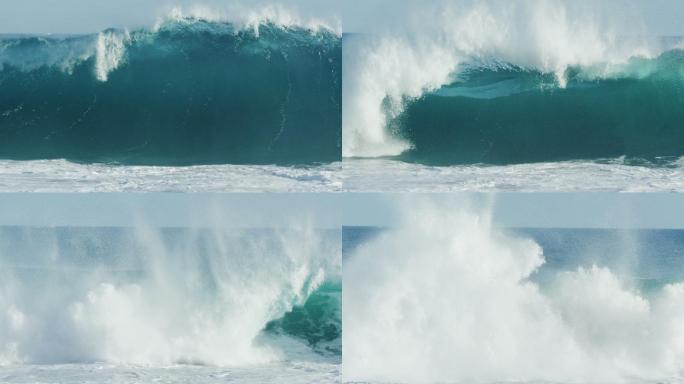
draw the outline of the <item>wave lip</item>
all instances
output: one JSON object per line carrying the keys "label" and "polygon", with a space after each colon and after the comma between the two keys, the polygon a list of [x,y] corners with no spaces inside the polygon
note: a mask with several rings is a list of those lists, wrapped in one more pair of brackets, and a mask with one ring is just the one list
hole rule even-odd
{"label": "wave lip", "polygon": [[324,29],[315,31],[295,26],[281,26],[266,22],[255,28],[241,28],[230,23],[185,18],[165,21],[152,30],[106,30],[97,35],[61,37],[6,37],[0,40],[0,158],[17,160],[66,158],[73,161],[155,165],[228,164],[309,164],[339,160],[341,108],[341,40],[335,32]]}

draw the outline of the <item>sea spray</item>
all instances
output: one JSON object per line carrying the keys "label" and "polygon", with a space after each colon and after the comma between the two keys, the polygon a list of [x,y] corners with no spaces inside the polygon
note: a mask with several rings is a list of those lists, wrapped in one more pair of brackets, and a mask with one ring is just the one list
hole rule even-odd
{"label": "sea spray", "polygon": [[[289,351],[266,330],[267,323],[286,317],[296,307],[305,305],[311,296],[319,295],[319,288],[339,281],[339,234],[300,226],[285,230],[250,230],[228,229],[217,223],[209,228],[155,228],[144,225],[127,228],[49,228],[3,227],[0,231],[0,343],[0,364],[45,363],[53,364],[98,362],[158,366],[173,364],[195,364],[225,366],[241,366],[272,362],[287,358]],[[301,351],[315,346],[302,336],[284,334],[290,346],[299,344]],[[313,349],[309,349],[310,359],[315,359],[317,354]],[[339,312],[330,309],[329,314],[339,316]],[[300,351],[297,358],[306,358]],[[336,323],[333,319],[322,321]]]}
{"label": "sea spray", "polygon": [[607,268],[593,265],[556,273],[542,286],[535,282],[536,275],[544,263],[543,249],[532,240],[515,232],[501,230],[492,224],[490,209],[472,208],[467,204],[443,205],[430,202],[404,201],[400,207],[404,214],[396,229],[383,231],[354,249],[344,261],[343,321],[346,329],[343,338],[343,375],[348,381],[399,382],[618,382],[680,380],[683,372],[684,288],[683,284],[667,284],[646,295]]}
{"label": "sea spray", "polygon": [[[644,138],[654,129],[664,130],[669,141],[680,141],[677,110],[681,110],[681,56],[675,52],[675,71],[660,71],[674,77],[668,84],[650,80],[634,82],[668,59],[656,60],[658,56],[678,47],[679,42],[659,39],[644,27],[638,15],[627,12],[598,12],[604,8],[587,3],[547,0],[535,2],[521,1],[505,2],[444,1],[408,6],[395,23],[379,23],[366,34],[345,36],[344,76],[343,157],[404,156],[400,159],[431,164],[513,163],[622,156],[682,155],[651,141],[636,149],[629,145],[640,142],[631,133],[640,132]],[[611,92],[617,95],[615,105],[606,108],[618,120],[601,118],[600,112],[579,113],[584,119],[569,120],[588,127],[589,132],[601,128],[598,137],[609,136],[604,142],[616,141],[619,145],[599,151],[573,148],[574,141],[568,141],[564,132],[555,132],[557,122],[567,122],[567,115],[553,109],[562,107],[573,94],[579,95],[567,110],[582,111],[585,104],[601,105]],[[498,144],[515,137],[521,141],[555,136],[568,145],[568,150],[537,153],[545,148],[544,143],[533,142],[526,147],[516,142],[504,148]],[[662,120],[636,109],[637,116],[656,118],[645,125],[641,119],[630,117],[631,108],[641,106],[665,110],[673,105],[672,112]],[[462,86],[460,97],[429,97],[431,93],[453,84]],[[596,86],[595,91],[564,93],[576,81],[578,69],[583,73],[580,87]],[[518,91],[530,79],[532,88],[548,105],[539,106],[536,99]],[[485,85],[469,79],[469,73],[483,71],[491,78]],[[626,83],[621,89],[609,82],[590,84],[589,79],[619,79]],[[633,95],[646,92],[654,99],[646,103],[632,101]],[[579,143],[596,142],[593,137],[586,138],[582,132],[572,131]],[[648,61],[636,70],[624,70],[629,61]],[[520,122],[508,114],[498,115],[506,106],[520,114]],[[516,94],[502,100],[492,99],[492,94],[501,96],[511,92]],[[471,98],[470,89],[479,87],[476,100]],[[625,123],[630,132],[615,133]],[[520,72],[511,75],[510,67]],[[620,146],[625,137],[629,143]]]}
{"label": "sea spray", "polygon": [[340,160],[341,88],[341,39],[337,31],[296,18],[283,16],[281,11],[258,12],[245,10],[246,14],[233,23],[234,18],[210,17],[205,13],[173,13],[152,28],[125,30],[108,29],[98,34],[74,36],[0,36],[0,158],[18,160],[41,159],[67,159],[71,161],[151,165],[236,164],[311,164]]}
{"label": "sea spray", "polygon": [[568,70],[569,78],[564,88],[558,88],[550,75],[520,67],[472,69],[462,75],[462,80],[453,83],[408,104],[400,116],[388,123],[394,131],[401,132],[414,146],[399,157],[403,160],[438,165],[487,163],[506,165],[524,163],[625,157],[627,163],[633,165],[652,164],[656,166],[673,166],[672,161],[683,155],[684,135],[681,123],[684,117],[684,51],[669,51],[653,59],[630,60],[626,65],[613,65],[608,75],[602,71],[575,67]]}

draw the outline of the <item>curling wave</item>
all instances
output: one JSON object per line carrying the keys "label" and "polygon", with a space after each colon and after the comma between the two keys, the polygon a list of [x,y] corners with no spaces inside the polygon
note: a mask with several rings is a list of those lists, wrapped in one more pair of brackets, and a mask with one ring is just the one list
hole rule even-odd
{"label": "curling wave", "polygon": [[339,234],[307,229],[277,230],[242,230],[171,228],[58,228],[4,227],[0,230],[0,365],[33,364],[98,363],[161,366],[172,364],[195,364],[226,367],[236,367],[287,360],[308,361],[325,358],[339,359],[340,311]]}
{"label": "curling wave", "polygon": [[313,29],[264,21],[252,26],[198,18],[178,17],[169,19],[153,28],[128,31],[110,29],[95,35],[55,37],[39,36],[0,36],[0,158],[17,160],[65,158],[73,161],[165,165],[212,164],[318,163],[339,160],[341,108],[341,39],[337,33],[324,28]]}

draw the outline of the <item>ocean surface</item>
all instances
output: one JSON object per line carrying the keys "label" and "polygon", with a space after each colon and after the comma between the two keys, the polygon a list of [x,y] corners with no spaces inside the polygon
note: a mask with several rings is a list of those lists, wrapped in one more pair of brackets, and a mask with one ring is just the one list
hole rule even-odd
{"label": "ocean surface", "polygon": [[163,383],[236,383],[257,384],[273,382],[300,384],[323,383],[339,383],[339,362],[287,362],[270,364],[257,367],[237,368],[217,368],[193,365],[183,365],[163,367],[131,366],[100,364],[41,365],[37,366],[28,365],[4,368],[0,369],[0,380],[7,383],[23,383],[27,384],[44,383],[63,383],[67,384],[76,383],[82,384],[101,383],[115,384],[122,383],[148,383],[152,382]]}
{"label": "ocean surface", "polygon": [[401,133],[414,146],[399,156],[402,160],[434,165],[469,164],[510,164],[624,157],[636,165],[648,161],[668,166],[667,161],[656,161],[668,157],[678,159],[684,152],[684,49],[667,50],[653,59],[633,57],[624,63],[612,65],[610,70],[599,64],[586,67],[570,67],[566,69],[561,86],[555,74],[505,63],[467,64],[458,69],[458,80],[409,102],[402,113],[389,123],[390,129]]}
{"label": "ocean surface", "polygon": [[432,215],[433,220],[404,229],[368,227],[344,227],[342,236],[345,290],[343,296],[345,333],[344,342],[343,382],[367,383],[423,382],[430,383],[465,382],[585,382],[684,383],[684,368],[681,364],[682,306],[684,302],[684,230],[659,230],[517,228],[495,229],[471,217],[448,222],[453,227],[443,228],[446,223]]}
{"label": "ocean surface", "polygon": [[0,381],[10,383],[43,382],[47,383],[192,382],[235,382],[256,383],[277,381],[287,383],[338,382],[341,356],[341,283],[339,267],[339,231],[323,230],[220,229],[204,228],[151,228],[142,226],[134,227],[0,227]]}

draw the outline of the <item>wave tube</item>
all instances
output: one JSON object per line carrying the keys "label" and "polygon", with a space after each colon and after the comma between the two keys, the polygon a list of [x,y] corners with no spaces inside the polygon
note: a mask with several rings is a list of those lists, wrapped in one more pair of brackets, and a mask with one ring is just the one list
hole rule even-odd
{"label": "wave tube", "polygon": [[289,360],[304,361],[340,356],[340,319],[339,232],[303,229],[277,230],[247,230],[211,228],[151,228],[142,226],[129,228],[29,227],[0,227],[0,365],[89,363],[130,364],[156,367],[177,364],[192,364],[226,367],[241,367]]}

